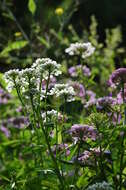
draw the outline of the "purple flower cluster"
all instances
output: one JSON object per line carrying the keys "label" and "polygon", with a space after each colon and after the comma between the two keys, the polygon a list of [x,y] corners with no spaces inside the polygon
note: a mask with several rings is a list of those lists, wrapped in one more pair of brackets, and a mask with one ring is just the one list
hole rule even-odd
{"label": "purple flower cluster", "polygon": [[86,93],[85,90],[84,86],[81,84],[77,82],[73,82],[75,83],[72,83],[72,85],[76,94],[76,96],[81,97],[79,98],[84,98]]}
{"label": "purple flower cluster", "polygon": [[89,138],[93,140],[93,141],[96,140],[97,133],[93,126],[78,124],[74,124],[69,131],[73,138],[75,138],[75,140],[79,140],[77,139],[85,141]]}
{"label": "purple flower cluster", "polygon": [[68,144],[64,143],[66,144],[61,144],[55,145],[52,147],[52,151],[55,156],[56,156],[56,153],[59,153],[57,154],[61,153],[65,153],[65,156],[68,156],[70,153],[70,151],[68,147]]}
{"label": "purple flower cluster", "polygon": [[5,104],[7,104],[9,99],[10,99],[10,95],[7,93],[0,87],[0,105]]}
{"label": "purple flower cluster", "polygon": [[101,109],[105,107],[112,106],[113,106],[117,104],[117,100],[116,99],[109,96],[105,96],[105,97],[98,98],[97,101],[97,107]]}
{"label": "purple flower cluster", "polygon": [[78,157],[78,161],[86,163],[86,161],[87,163],[91,155],[91,152],[87,150],[86,150]]}
{"label": "purple flower cluster", "polygon": [[89,90],[86,91],[86,95],[87,101],[84,103],[84,107],[87,108],[91,106],[96,104],[96,95],[93,91]]}
{"label": "purple flower cluster", "polygon": [[7,126],[17,128],[22,128],[28,125],[29,123],[29,121],[27,117],[21,116],[19,117],[13,117],[8,119],[4,121],[2,121],[2,126],[7,127]]}
{"label": "purple flower cluster", "polygon": [[111,87],[114,87],[122,83],[126,83],[126,68],[120,68],[116,70],[115,70],[110,77],[108,83]]}
{"label": "purple flower cluster", "polygon": [[6,128],[8,127],[4,127],[3,124],[0,128],[0,130],[4,133],[7,138],[9,138],[11,134],[10,135],[10,131]]}
{"label": "purple flower cluster", "polygon": [[77,77],[81,70],[83,71],[83,75],[89,77],[91,74],[91,72],[89,68],[85,65],[86,66],[76,65],[78,66],[73,66],[68,69],[68,73],[69,73],[71,77]]}
{"label": "purple flower cluster", "polygon": [[[122,89],[117,95],[117,103],[119,104],[123,104],[123,96]],[[126,85],[124,85],[124,100],[126,103]]]}
{"label": "purple flower cluster", "polygon": [[113,124],[114,125],[119,124],[122,118],[121,114],[120,113],[112,112],[114,113],[110,112],[108,113],[107,114],[111,120]]}
{"label": "purple flower cluster", "polygon": [[99,146],[98,148],[93,148],[89,150],[85,150],[84,152],[79,155],[78,160],[79,161],[85,163],[89,163],[87,164],[91,163],[90,164],[94,163],[90,161],[95,159],[94,158],[95,156],[95,158],[100,156],[101,151],[103,152],[101,153],[105,156],[109,155],[112,153],[108,150],[104,150],[106,151],[100,150]]}

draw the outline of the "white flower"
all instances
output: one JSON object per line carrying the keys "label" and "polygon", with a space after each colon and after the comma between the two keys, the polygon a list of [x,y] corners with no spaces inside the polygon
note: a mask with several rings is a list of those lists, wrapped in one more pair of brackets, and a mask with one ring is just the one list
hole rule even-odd
{"label": "white flower", "polygon": [[9,92],[11,92],[14,87],[15,87],[15,83],[19,85],[21,85],[20,75],[20,71],[18,69],[14,69],[12,70],[7,71],[9,72],[5,72],[4,77],[5,80],[7,84],[7,87],[6,87]]}
{"label": "white flower", "polygon": [[[55,116],[56,117],[58,113],[56,110],[52,109],[53,110],[47,111],[47,116]],[[45,118],[46,116],[46,112],[42,113],[42,118]]]}
{"label": "white flower", "polygon": [[24,77],[29,77],[27,76],[33,77],[35,74],[35,69],[31,68],[25,68],[27,69],[22,69],[21,72],[21,76]]}
{"label": "white flower", "polygon": [[62,73],[60,69],[61,65],[59,64],[57,64],[57,62],[52,60],[49,58],[44,58],[40,59],[41,58],[37,59],[35,63],[33,63],[32,68],[33,68],[35,69],[37,74],[40,75],[42,74],[44,79],[47,79],[50,72],[51,75],[57,76],[61,74]]}
{"label": "white flower", "polygon": [[75,42],[77,43],[73,43],[69,45],[71,46],[64,51],[67,53],[71,56],[76,55],[80,55],[83,59],[88,57],[92,55],[93,54],[95,49],[91,44],[90,42],[85,43],[81,43]]}
{"label": "white flower", "polygon": [[75,92],[73,87],[68,84],[55,84],[55,86],[50,90],[50,94],[53,95],[55,95],[57,97],[65,96],[68,102],[75,100],[74,99],[73,95],[74,96],[75,96]]}
{"label": "white flower", "polygon": [[44,112],[41,114],[43,119],[43,121],[45,124],[48,120],[49,121],[53,119],[56,119],[58,116],[58,112],[56,110],[52,109],[52,110],[45,112]]}

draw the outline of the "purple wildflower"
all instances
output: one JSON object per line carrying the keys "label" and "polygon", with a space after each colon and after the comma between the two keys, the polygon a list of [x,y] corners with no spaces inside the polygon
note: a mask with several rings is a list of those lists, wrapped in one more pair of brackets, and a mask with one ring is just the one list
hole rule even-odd
{"label": "purple wildflower", "polygon": [[85,76],[90,76],[91,75],[91,71],[90,70],[87,66],[83,66],[83,72]]}
{"label": "purple wildflower", "polygon": [[78,161],[84,162],[84,163],[88,161],[91,155],[91,152],[86,150],[78,157]]}
{"label": "purple wildflower", "polygon": [[52,151],[55,156],[56,156],[56,152],[59,153],[65,153],[65,156],[68,156],[70,153],[70,151],[68,147],[68,144],[57,144],[59,145],[55,145],[52,147]]}
{"label": "purple wildflower", "polygon": [[[117,103],[119,104],[123,104],[123,94],[121,90],[117,95]],[[124,85],[124,102],[126,102],[126,85]]]}
{"label": "purple wildflower", "polygon": [[10,132],[6,127],[2,126],[1,126],[0,130],[4,133],[7,138],[10,137]]}
{"label": "purple wildflower", "polygon": [[6,127],[7,126],[11,126],[15,128],[23,128],[27,125],[29,124],[28,118],[23,116],[19,116],[21,117],[15,117],[9,118],[9,119],[2,122],[2,125]]}
{"label": "purple wildflower", "polygon": [[98,147],[90,149],[92,154],[96,156],[99,156],[101,153],[102,151],[102,154],[106,155],[110,155],[111,154],[110,150],[100,150],[100,147]]}
{"label": "purple wildflower", "polygon": [[81,71],[83,71],[83,75],[87,77],[89,77],[91,74],[91,72],[89,68],[85,65],[86,66],[78,65],[77,66],[73,66],[68,69],[68,73],[69,73],[71,77],[77,77]]}
{"label": "purple wildflower", "polygon": [[92,91],[91,90],[87,90],[86,92],[86,96],[88,100],[85,104],[84,107],[87,108],[91,106],[96,104],[96,94]]}
{"label": "purple wildflower", "polygon": [[79,83],[76,82],[72,84],[73,87],[75,91],[76,95],[77,96],[83,98],[85,97],[85,90],[83,85]]}
{"label": "purple wildflower", "polygon": [[22,107],[20,106],[15,110],[20,113],[21,112],[23,111]]}
{"label": "purple wildflower", "polygon": [[74,124],[69,131],[73,138],[75,137],[76,140],[80,139],[84,141],[85,141],[89,138],[93,140],[96,140],[96,131],[93,126],[84,125],[80,124]]}
{"label": "purple wildflower", "polygon": [[9,99],[10,99],[10,95],[7,93],[1,88],[0,89],[0,105],[3,104],[7,104]]}
{"label": "purple wildflower", "polygon": [[89,165],[89,162],[92,166],[93,162],[94,160],[95,162],[94,158],[94,156],[96,160],[96,157],[99,157],[101,153],[101,152],[102,151],[102,154],[107,157],[109,157],[111,154],[112,153],[108,150],[103,151],[105,150],[101,150],[100,150],[99,146],[98,148],[91,148],[90,150],[86,150],[82,153],[79,155],[78,160],[79,161],[84,163],[88,163]]}
{"label": "purple wildflower", "polygon": [[122,83],[126,83],[126,68],[120,68],[116,70],[115,70],[110,77],[108,82],[111,87],[114,87],[114,85],[118,85]]}
{"label": "purple wildflower", "polygon": [[73,66],[69,68],[68,71],[71,77],[77,77],[77,74],[76,67]]}
{"label": "purple wildflower", "polygon": [[109,112],[111,113],[107,113],[107,114],[111,120],[113,124],[113,125],[120,124],[121,119],[122,117],[120,113],[113,112],[115,113]]}
{"label": "purple wildflower", "polygon": [[105,96],[105,97],[98,98],[97,100],[97,104],[98,108],[102,109],[104,107],[113,106],[117,104],[117,100],[116,99],[109,96]]}

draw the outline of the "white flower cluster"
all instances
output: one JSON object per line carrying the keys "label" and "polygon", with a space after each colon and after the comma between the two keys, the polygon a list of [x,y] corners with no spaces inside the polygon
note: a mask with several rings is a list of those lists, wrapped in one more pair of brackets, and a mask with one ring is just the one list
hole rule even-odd
{"label": "white flower cluster", "polygon": [[20,86],[23,91],[23,92],[27,91],[27,88],[29,84],[29,77],[31,83],[35,85],[32,85],[35,87],[36,84],[36,89],[38,89],[38,85],[37,87],[38,81],[39,83],[41,74],[43,79],[47,79],[50,73],[50,79],[53,76],[57,76],[61,74],[62,73],[60,69],[61,65],[59,64],[57,64],[57,62],[52,60],[48,58],[44,58],[40,59],[41,58],[37,59],[35,63],[34,62],[31,68],[22,69],[20,72],[18,69],[14,69],[9,71],[5,73],[4,77],[8,85],[7,86],[8,91],[11,91],[14,87],[15,86],[14,82],[19,85],[20,83]]}
{"label": "white flower cluster", "polygon": [[[55,116],[56,117],[58,113],[56,110],[52,109],[53,110],[47,111],[47,116]],[[46,112],[42,113],[42,118],[45,118],[46,116]]]}
{"label": "white flower cluster", "polygon": [[114,190],[109,183],[108,183],[104,181],[100,183],[96,183],[88,187],[86,190]]}
{"label": "white flower cluster", "polygon": [[5,82],[7,83],[7,87],[6,87],[9,92],[11,92],[15,85],[15,82],[19,84],[17,85],[21,85],[20,78],[20,74],[19,76],[20,71],[18,69],[15,69],[11,70],[5,73],[4,76]]}
{"label": "white flower cluster", "polygon": [[37,59],[35,63],[33,63],[32,68],[34,68],[37,74],[40,75],[42,74],[44,79],[47,79],[50,72],[50,75],[57,76],[61,74],[62,73],[60,69],[61,67],[61,65],[59,64],[57,64],[57,62],[52,60],[49,58],[44,58],[40,59],[41,58]]}
{"label": "white flower cluster", "polygon": [[58,112],[55,110],[53,109],[49,111],[46,112],[48,113],[44,112],[42,114],[43,121],[45,124],[48,120],[52,119],[56,119],[58,115]]}
{"label": "white flower cluster", "polygon": [[90,56],[94,53],[95,49],[96,48],[92,46],[90,42],[85,43],[81,43],[75,42],[77,43],[73,43],[69,45],[71,46],[64,51],[71,56],[75,55],[79,55],[84,59]]}
{"label": "white flower cluster", "polygon": [[75,92],[73,87],[68,84],[55,84],[55,86],[50,90],[50,94],[53,95],[55,95],[57,97],[62,97],[62,96],[66,97],[66,99],[68,102],[73,101],[74,101]]}
{"label": "white flower cluster", "polygon": [[[22,94],[25,98],[25,99],[29,99],[29,96],[33,96],[32,98],[35,100],[40,95],[38,95],[40,91],[39,90],[41,80],[45,79],[46,81],[49,76],[50,73],[50,80],[52,76],[57,76],[60,74],[61,74],[60,68],[60,64],[57,64],[57,62],[52,60],[48,58],[43,58],[41,59],[37,59],[35,63],[33,64],[31,68],[22,69],[20,72],[17,68],[17,70],[10,70],[10,71],[5,73],[6,82],[8,83],[8,89],[11,90],[15,87],[15,84],[19,87]],[[57,97],[65,97],[67,101],[73,101],[74,99],[73,97],[75,94],[73,87],[68,84],[56,84],[50,89],[41,89],[40,99],[42,100],[47,96],[53,95]],[[41,77],[42,75],[42,79]]]}

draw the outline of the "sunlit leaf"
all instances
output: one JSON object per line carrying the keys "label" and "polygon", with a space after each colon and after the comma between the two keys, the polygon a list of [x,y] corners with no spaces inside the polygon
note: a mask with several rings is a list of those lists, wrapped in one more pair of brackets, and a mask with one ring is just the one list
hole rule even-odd
{"label": "sunlit leaf", "polygon": [[5,56],[11,51],[16,50],[18,50],[25,47],[28,43],[28,41],[24,41],[26,40],[22,41],[17,41],[9,43],[7,47],[6,46],[0,54],[0,57]]}
{"label": "sunlit leaf", "polygon": [[28,3],[28,8],[30,12],[34,15],[34,14],[36,10],[36,5],[34,0],[29,0]]}

